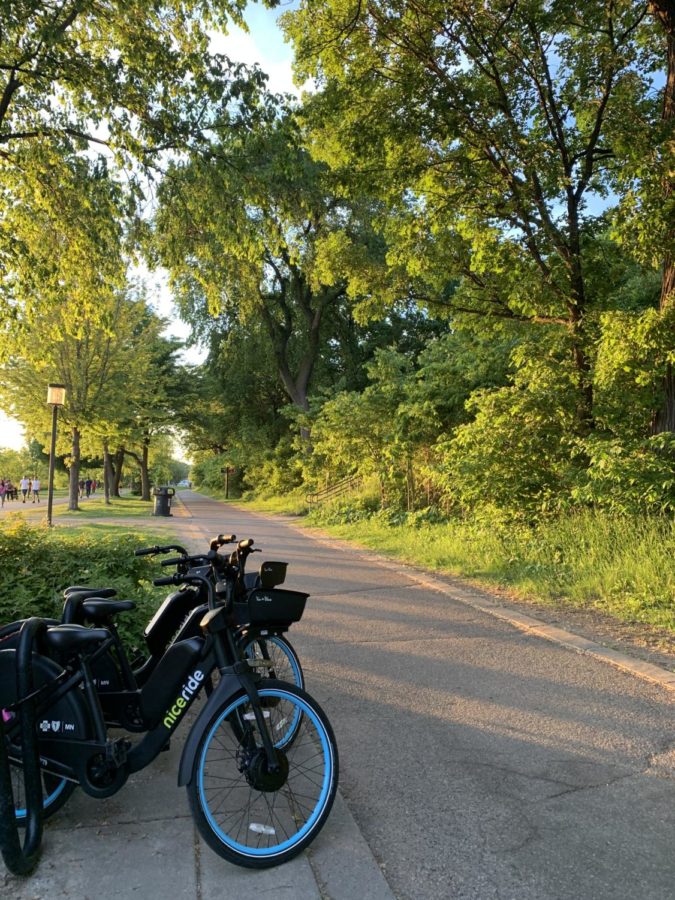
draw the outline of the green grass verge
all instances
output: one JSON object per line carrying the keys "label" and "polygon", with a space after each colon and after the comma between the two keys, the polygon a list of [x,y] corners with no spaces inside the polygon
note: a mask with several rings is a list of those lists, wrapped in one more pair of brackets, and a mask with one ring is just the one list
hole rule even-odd
{"label": "green grass verge", "polygon": [[417,565],[477,580],[485,584],[509,589],[530,600],[596,608],[621,620],[645,623],[675,631],[675,523],[666,520],[632,517],[619,517],[582,510],[533,527],[494,522],[389,525],[376,517],[348,524],[331,523],[324,514],[308,518],[308,524],[316,524],[334,535]]}
{"label": "green grass verge", "polygon": [[195,486],[194,490],[216,500],[223,502],[230,502],[240,506],[246,507],[254,511],[273,514],[300,515],[306,515],[308,508],[304,495],[294,494],[264,498],[238,497],[225,499],[224,491],[215,490],[207,487]]}
{"label": "green grass verge", "polygon": [[78,501],[80,508],[76,510],[68,510],[65,504],[53,507],[53,518],[76,518],[87,519],[92,518],[139,517],[148,517],[152,515],[154,505],[152,501],[144,501],[135,496],[125,495],[119,498],[111,498],[110,506],[105,504],[105,499],[103,495],[96,494],[88,498],[82,498]]}
{"label": "green grass verge", "polygon": [[[320,507],[304,520],[309,525],[316,525],[332,534],[418,566],[476,580],[483,584],[505,588],[528,600],[597,609],[623,621],[641,622],[675,632],[675,523],[661,518],[623,517],[582,509],[533,526],[491,519],[471,522],[424,522],[424,514],[398,516],[401,524],[391,524],[387,515],[372,515],[357,503],[343,501],[338,507]],[[306,511],[305,497],[290,495],[275,498],[231,501],[256,511],[275,514],[303,515]],[[199,491],[222,501],[224,495],[199,487]]]}

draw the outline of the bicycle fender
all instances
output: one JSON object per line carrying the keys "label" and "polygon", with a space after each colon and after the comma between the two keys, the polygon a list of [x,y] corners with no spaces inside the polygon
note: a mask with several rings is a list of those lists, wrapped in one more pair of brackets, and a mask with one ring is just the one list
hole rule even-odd
{"label": "bicycle fender", "polygon": [[225,675],[219,682],[192,727],[188,735],[183,748],[178,775],[178,786],[186,786],[191,782],[194,761],[200,741],[210,722],[215,712],[225,705],[243,688],[238,675]]}

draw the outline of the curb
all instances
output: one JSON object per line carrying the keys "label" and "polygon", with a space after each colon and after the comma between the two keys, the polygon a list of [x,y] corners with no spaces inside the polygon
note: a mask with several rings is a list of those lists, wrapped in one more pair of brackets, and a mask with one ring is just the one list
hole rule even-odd
{"label": "curb", "polygon": [[[456,585],[448,584],[435,578],[427,571],[402,562],[392,560],[359,545],[338,539],[320,536],[314,531],[285,518],[285,523],[311,537],[319,543],[333,549],[357,551],[361,559],[366,559],[382,567],[395,572],[418,585],[448,596],[458,602],[506,622],[518,629],[583,654],[590,655],[628,673],[662,687],[671,692],[675,692],[675,673],[660,666],[637,659],[624,652],[604,646],[560,627],[549,625],[535,618],[503,606],[485,596],[478,596],[480,589],[454,576],[446,576],[456,581]],[[468,591],[475,595],[468,597]]]}

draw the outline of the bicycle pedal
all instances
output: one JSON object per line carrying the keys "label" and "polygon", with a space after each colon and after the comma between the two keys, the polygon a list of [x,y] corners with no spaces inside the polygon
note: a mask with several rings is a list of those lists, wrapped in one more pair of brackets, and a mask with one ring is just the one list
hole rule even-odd
{"label": "bicycle pedal", "polygon": [[131,742],[124,738],[119,738],[112,741],[107,742],[105,754],[106,762],[116,768],[120,768],[126,763],[128,751],[131,747]]}

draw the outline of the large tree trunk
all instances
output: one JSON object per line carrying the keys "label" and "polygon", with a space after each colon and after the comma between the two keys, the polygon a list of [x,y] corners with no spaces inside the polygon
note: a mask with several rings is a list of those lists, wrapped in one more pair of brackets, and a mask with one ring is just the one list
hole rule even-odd
{"label": "large tree trunk", "polygon": [[139,466],[141,481],[141,499],[145,501],[151,501],[150,490],[149,465],[149,437],[145,437],[143,441],[141,455],[127,449],[125,450],[126,454],[133,458]]}
{"label": "large tree trunk", "polygon": [[[665,31],[667,44],[667,71],[662,114],[663,120],[672,122],[675,118],[675,0],[650,0],[649,7],[654,16],[659,20]],[[653,416],[652,429],[654,433],[669,431],[675,431],[675,372],[669,363],[662,385],[662,404]],[[666,322],[670,320],[672,307],[675,303],[675,254],[667,248],[663,261],[663,271],[660,302],[660,311]],[[664,181],[664,198],[667,202],[675,191],[675,177],[672,166]],[[667,247],[672,247],[675,243],[675,226],[671,226]],[[673,334],[673,344],[675,344],[675,334]],[[670,147],[672,151],[672,141]]]}
{"label": "large tree trunk", "polygon": [[111,502],[110,498],[113,486],[114,472],[109,446],[107,441],[105,441],[103,447],[103,458],[104,486],[105,504],[110,506]]}
{"label": "large tree trunk", "polygon": [[72,427],[72,438],[71,461],[69,476],[69,499],[68,510],[78,510],[79,488],[80,458],[80,433],[78,427]]}
{"label": "large tree trunk", "polygon": [[122,474],[125,453],[125,449],[122,447],[116,451],[114,459],[114,470],[112,488],[112,495],[115,497],[120,497],[120,486]]}

